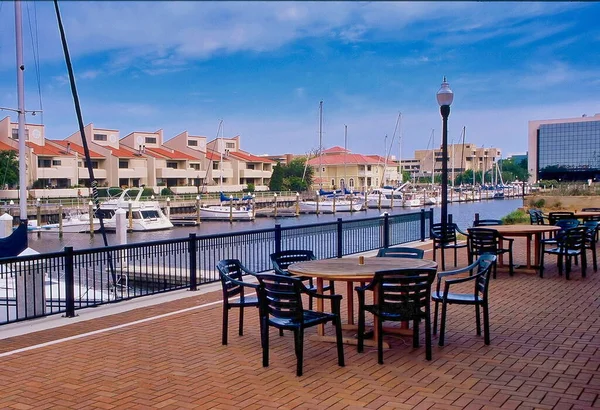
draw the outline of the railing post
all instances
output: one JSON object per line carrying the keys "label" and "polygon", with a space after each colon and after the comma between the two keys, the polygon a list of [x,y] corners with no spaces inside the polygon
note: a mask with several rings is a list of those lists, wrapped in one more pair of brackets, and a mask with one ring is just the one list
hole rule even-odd
{"label": "railing post", "polygon": [[452,214],[448,214],[448,224],[452,224],[453,222],[453,218]]}
{"label": "railing post", "polygon": [[426,233],[425,226],[426,219],[425,216],[425,209],[421,209],[420,218],[420,235],[422,243],[424,240],[425,242],[425,231]]}
{"label": "railing post", "polygon": [[73,247],[65,247],[65,293],[66,310],[65,317],[71,318],[75,316],[75,305],[74,282],[74,268]]}
{"label": "railing post", "polygon": [[389,215],[386,211],[384,214],[383,239],[383,246],[384,248],[388,248],[390,244],[390,234],[389,219]]}
{"label": "railing post", "polygon": [[277,253],[281,252],[281,226],[280,224],[276,224],[275,227],[275,252]]}
{"label": "railing post", "polygon": [[479,221],[480,217],[479,213],[475,213],[475,216],[474,223],[475,221],[474,226],[475,224],[475,223]]}
{"label": "railing post", "polygon": [[337,258],[342,258],[343,256],[343,227],[342,218],[338,218],[337,221]]}
{"label": "railing post", "polygon": [[197,291],[197,250],[196,233],[190,233],[188,242],[189,262],[190,286],[190,291]]}

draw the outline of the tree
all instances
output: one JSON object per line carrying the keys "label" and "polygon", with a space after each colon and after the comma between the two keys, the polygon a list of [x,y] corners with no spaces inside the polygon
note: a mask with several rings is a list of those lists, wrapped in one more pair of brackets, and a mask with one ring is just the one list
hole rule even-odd
{"label": "tree", "polygon": [[0,188],[7,186],[14,186],[18,184],[19,180],[19,166],[16,151],[8,150],[10,151],[0,151]]}
{"label": "tree", "polygon": [[269,184],[269,187],[270,191],[280,191],[283,189],[283,185],[284,171],[282,166],[280,163],[276,163],[278,164],[273,168],[273,170]]}

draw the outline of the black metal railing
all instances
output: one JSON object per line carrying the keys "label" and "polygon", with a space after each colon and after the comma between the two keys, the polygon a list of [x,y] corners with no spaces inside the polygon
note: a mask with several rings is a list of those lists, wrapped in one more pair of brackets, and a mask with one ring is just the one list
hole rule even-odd
{"label": "black metal railing", "polygon": [[58,313],[73,318],[75,310],[180,289],[196,290],[199,285],[219,280],[216,264],[222,259],[231,258],[239,259],[250,269],[257,272],[271,271],[270,253],[287,249],[312,249],[319,259],[334,258],[418,240],[425,241],[433,218],[433,210],[347,221],[340,219],[334,222],[284,227],[277,225],[273,228],[216,235],[197,236],[191,233],[187,238],[78,250],[68,246],[61,252],[0,259],[0,325]]}

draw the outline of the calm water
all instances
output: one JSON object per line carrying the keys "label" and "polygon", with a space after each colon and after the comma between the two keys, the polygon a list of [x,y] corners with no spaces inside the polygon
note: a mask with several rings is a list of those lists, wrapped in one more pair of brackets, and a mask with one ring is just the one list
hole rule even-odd
{"label": "calm water", "polygon": [[[352,219],[360,219],[379,216],[383,212],[376,209],[371,209],[365,212],[328,214],[322,215],[300,215],[300,217],[275,218],[258,218],[252,222],[227,222],[207,221],[198,226],[190,227],[176,227],[171,230],[152,232],[136,232],[128,234],[128,243],[139,243],[167,239],[183,238],[192,233],[199,235],[206,235],[260,229],[272,228],[277,224],[283,226],[300,225],[323,222],[331,222],[341,218],[345,220]],[[470,203],[450,203],[447,210],[462,230],[471,226],[475,213],[479,213],[481,219],[498,219],[522,206],[522,199],[506,199],[502,200],[492,200]],[[56,233],[42,232],[40,238],[34,233],[29,235],[29,246],[40,252],[47,252],[60,251],[66,246],[71,246],[76,249],[100,247],[104,246],[102,235],[96,233],[92,239],[88,234],[75,233],[65,234],[61,240]],[[392,210],[391,214],[418,212],[421,208],[400,208]],[[108,233],[108,239],[109,245],[116,245],[116,235]],[[440,207],[434,207],[434,220],[439,222],[440,214]]]}

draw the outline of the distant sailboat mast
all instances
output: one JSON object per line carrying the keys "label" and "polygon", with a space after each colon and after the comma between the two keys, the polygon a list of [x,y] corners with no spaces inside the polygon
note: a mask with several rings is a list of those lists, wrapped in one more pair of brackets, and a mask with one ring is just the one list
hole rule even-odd
{"label": "distant sailboat mast", "polygon": [[344,156],[344,183],[342,187],[339,187],[342,189],[342,193],[345,193],[347,184],[347,174],[346,170],[347,156],[347,125],[344,125],[344,151],[345,149]]}
{"label": "distant sailboat mast", "polygon": [[319,108],[319,186],[321,190],[323,185],[322,172],[322,168],[321,159],[323,147],[322,144],[322,134],[323,112],[323,101],[320,101]]}
{"label": "distant sailboat mast", "polygon": [[27,224],[27,202],[26,179],[26,155],[25,132],[25,103],[24,80],[23,48],[22,29],[22,16],[21,1],[16,0],[15,5],[16,50],[17,74],[18,104],[18,131],[19,163],[19,193],[20,217],[21,223]]}

